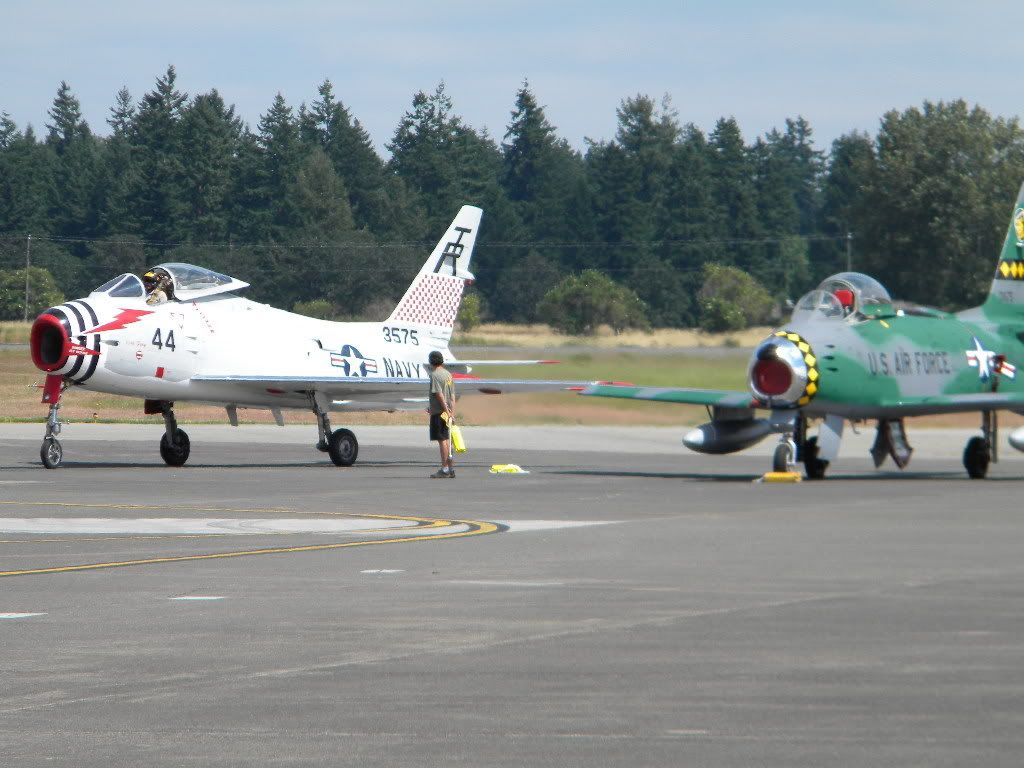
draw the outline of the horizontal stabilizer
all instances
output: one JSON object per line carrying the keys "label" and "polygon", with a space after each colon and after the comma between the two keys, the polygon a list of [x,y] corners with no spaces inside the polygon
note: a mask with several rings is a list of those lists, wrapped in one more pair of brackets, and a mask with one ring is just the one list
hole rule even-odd
{"label": "horizontal stabilizer", "polygon": [[445,362],[445,367],[453,373],[470,373],[476,366],[506,366],[529,365],[556,364],[560,362],[556,360],[460,360]]}
{"label": "horizontal stabilizer", "polygon": [[[554,360],[522,360],[500,359],[495,360],[487,359],[482,360],[460,360],[456,362],[452,362],[450,365],[527,365],[550,364],[558,364],[562,361]],[[445,367],[450,367],[447,363]]]}

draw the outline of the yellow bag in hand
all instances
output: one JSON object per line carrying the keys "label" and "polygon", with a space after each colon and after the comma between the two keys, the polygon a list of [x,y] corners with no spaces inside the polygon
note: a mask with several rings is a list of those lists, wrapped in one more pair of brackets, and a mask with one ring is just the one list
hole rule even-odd
{"label": "yellow bag in hand", "polygon": [[454,451],[458,453],[464,453],[467,449],[461,430],[455,423],[451,423],[449,426],[450,435]]}

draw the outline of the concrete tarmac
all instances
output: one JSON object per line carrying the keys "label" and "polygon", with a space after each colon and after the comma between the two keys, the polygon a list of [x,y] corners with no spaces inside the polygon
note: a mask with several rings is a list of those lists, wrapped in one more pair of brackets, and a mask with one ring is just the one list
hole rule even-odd
{"label": "concrete tarmac", "polygon": [[[469,429],[456,480],[428,481],[437,459],[422,429],[359,427],[360,460],[352,469],[338,469],[312,447],[312,428],[193,427],[190,465],[170,470],[157,455],[158,426],[73,425],[64,432],[65,467],[47,472],[37,462],[42,425],[0,425],[0,573],[0,764],[12,766],[736,766],[1017,766],[1024,751],[1024,540],[1020,509],[1024,456],[1007,448],[984,482],[968,480],[958,457],[970,432],[912,430],[915,457],[908,471],[874,470],[865,451],[871,436],[852,436],[826,481],[788,485],[753,483],[769,464],[770,442],[736,457],[705,457],[681,448],[682,429]],[[490,464],[514,462],[529,475],[490,475]]]}

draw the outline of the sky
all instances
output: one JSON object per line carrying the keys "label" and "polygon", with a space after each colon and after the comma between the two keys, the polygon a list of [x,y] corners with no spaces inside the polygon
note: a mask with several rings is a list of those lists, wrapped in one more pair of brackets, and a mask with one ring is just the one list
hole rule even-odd
{"label": "sky", "polygon": [[518,0],[514,3],[459,0],[332,2],[325,0],[178,0],[174,2],[50,0],[35,3],[0,0],[0,107],[23,129],[28,122],[42,135],[59,82],[67,80],[94,132],[109,134],[106,121],[118,90],[126,85],[137,103],[171,64],[177,69],[179,89],[193,95],[216,88],[253,130],[279,91],[293,108],[315,100],[320,82],[330,78],[336,95],[368,131],[381,155],[417,91],[431,92],[443,80],[457,116],[500,141],[508,125],[516,93],[525,79],[560,136],[582,151],[588,140],[611,141],[617,128],[616,110],[624,98],[643,93],[660,101],[667,94],[679,120],[709,131],[721,116],[735,116],[748,142],[800,114],[810,122],[817,147],[826,151],[834,138],[856,129],[874,135],[885,111],[962,98],[1004,118],[1019,115],[1022,91],[1017,70],[1019,11],[1009,2],[902,1],[804,2],[601,0]]}

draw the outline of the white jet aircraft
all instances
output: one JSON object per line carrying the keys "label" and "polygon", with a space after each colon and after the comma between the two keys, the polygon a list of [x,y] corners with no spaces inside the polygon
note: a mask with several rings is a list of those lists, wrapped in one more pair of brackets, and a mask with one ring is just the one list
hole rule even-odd
{"label": "white jet aircraft", "polygon": [[569,389],[575,382],[484,379],[469,375],[473,365],[540,363],[552,361],[456,361],[448,347],[465,285],[474,279],[468,269],[482,213],[479,208],[464,205],[386,322],[332,322],[301,316],[237,296],[249,284],[195,265],[168,262],[150,270],[164,277],[164,302],[154,305],[138,275],[127,273],[111,279],[86,297],[46,310],[32,325],[30,344],[34,364],[47,374],[43,395],[49,414],[40,456],[47,469],[59,466],[62,460],[59,413],[61,393],[69,387],[144,398],[146,414],[162,414],[166,428],[158,450],[168,466],[184,466],[190,451],[189,435],[176,424],[174,402],[190,401],[225,406],[231,425],[238,425],[237,408],[270,408],[278,424],[283,424],[282,409],[311,409],[317,417],[319,450],[327,452],[336,466],[352,466],[358,455],[358,443],[352,430],[331,428],[328,412],[422,410],[427,403],[428,353],[439,349],[458,383],[458,395]]}

